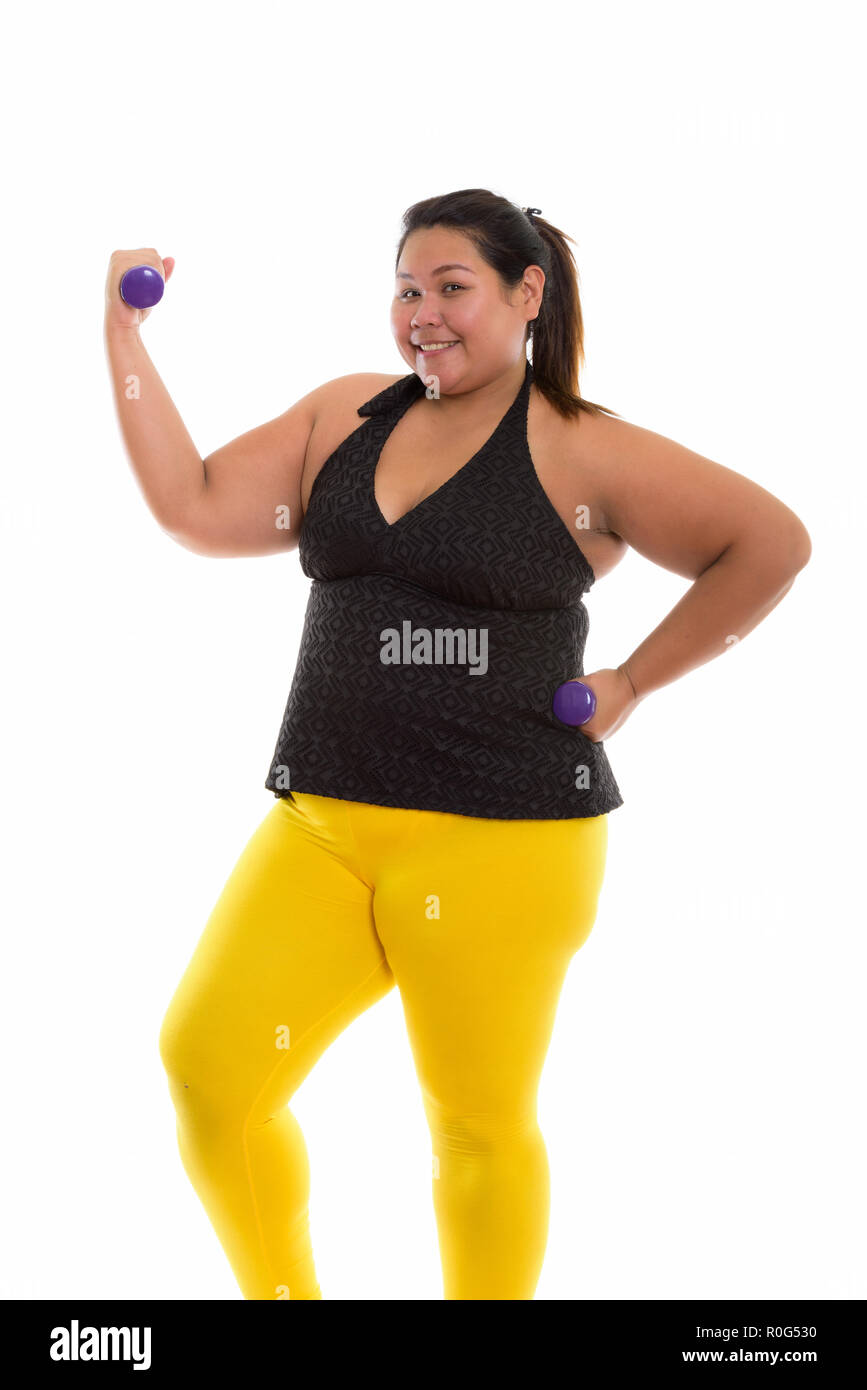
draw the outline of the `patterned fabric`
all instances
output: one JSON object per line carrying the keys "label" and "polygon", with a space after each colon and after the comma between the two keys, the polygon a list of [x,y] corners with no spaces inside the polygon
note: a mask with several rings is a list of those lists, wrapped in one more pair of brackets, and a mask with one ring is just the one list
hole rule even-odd
{"label": "patterned fabric", "polygon": [[624,804],[602,745],[556,719],[551,704],[558,684],[581,676],[589,619],[581,597],[595,581],[593,570],[538,480],[527,443],[527,411],[533,371],[527,360],[524,382],[512,405],[483,447],[452,477],[390,526],[374,498],[374,472],[386,440],[403,413],[425,393],[425,384],[414,372],[391,385],[358,408],[365,419],[332,454],[315,478],[299,539],[301,569],[312,581],[294,676],[265,787],[282,797],[292,790],[380,805],[503,819],[564,819],[600,815]]}

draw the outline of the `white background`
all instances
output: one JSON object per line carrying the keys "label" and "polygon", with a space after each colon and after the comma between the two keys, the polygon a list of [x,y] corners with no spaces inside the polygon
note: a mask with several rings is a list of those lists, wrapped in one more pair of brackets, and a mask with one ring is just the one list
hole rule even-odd
{"label": "white background", "polygon": [[[403,208],[433,194],[479,185],[531,206],[574,238],[586,324],[585,395],[756,480],[797,512],[812,535],[813,557],[781,604],[735,648],[650,697],[605,745],[626,803],[611,814],[608,868],[595,929],[570,967],[538,1100],[552,1175],[551,1232],[537,1299],[865,1298],[862,715],[864,223],[860,211],[864,133],[857,6],[778,3],[368,6],[314,8],[252,4],[29,5],[6,17],[1,81],[5,139],[2,538],[6,678],[3,690],[3,1290],[7,1298],[236,1299],[241,1291],[181,1164],[157,1038],[168,1002],[240,849],[274,803],[264,785],[295,662],[308,587],[296,554],[225,561],[192,555],[161,532],[138,491],[116,423],[102,336],[104,278],[112,250],[152,246],[178,264],[142,338],[203,457],[329,379],[351,371],[406,372],[388,329],[394,255]],[[291,1102],[311,1153],[313,1250],[325,1299],[441,1299],[428,1135],[396,990],[332,1045]],[[674,605],[689,583],[632,553],[591,591],[585,671],[619,665]]]}

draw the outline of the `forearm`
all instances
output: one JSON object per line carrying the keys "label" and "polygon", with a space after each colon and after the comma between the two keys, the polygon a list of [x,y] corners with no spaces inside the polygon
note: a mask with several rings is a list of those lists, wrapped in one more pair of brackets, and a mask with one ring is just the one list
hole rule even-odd
{"label": "forearm", "polygon": [[626,673],[639,700],[732,648],[733,639],[740,641],[772,611],[790,589],[802,564],[795,561],[786,565],[754,541],[732,544],[715,563],[705,570],[657,628],[636,649],[619,668]]}
{"label": "forearm", "polygon": [[205,481],[203,462],[168,392],[146,350],[137,329],[106,328],[104,334],[117,415],[130,462],[142,492],[155,518],[165,529],[170,530],[186,515],[191,503],[202,491]]}

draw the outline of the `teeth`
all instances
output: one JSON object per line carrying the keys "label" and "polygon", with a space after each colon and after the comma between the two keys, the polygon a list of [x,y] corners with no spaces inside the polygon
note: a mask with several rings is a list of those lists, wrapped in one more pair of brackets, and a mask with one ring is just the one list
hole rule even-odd
{"label": "teeth", "polygon": [[419,346],[422,351],[426,351],[434,349],[440,349],[457,344],[457,340],[453,340],[452,342],[444,343],[434,343],[420,344]]}

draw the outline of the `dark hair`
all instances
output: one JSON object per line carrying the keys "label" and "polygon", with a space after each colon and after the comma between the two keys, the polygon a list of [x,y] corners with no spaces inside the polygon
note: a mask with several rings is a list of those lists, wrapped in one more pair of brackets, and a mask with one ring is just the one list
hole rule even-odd
{"label": "dark hair", "polygon": [[618,415],[615,411],[581,398],[578,387],[579,368],[584,364],[583,323],[576,265],[565,233],[537,215],[532,216],[507,199],[486,189],[466,189],[421,200],[405,210],[395,261],[395,269],[408,236],[414,231],[440,225],[458,230],[471,240],[481,257],[496,271],[505,289],[513,289],[520,283],[526,266],[537,263],[544,271],[546,279],[538,317],[528,325],[525,343],[532,339],[533,380],[547,400],[566,418],[575,418],[580,413]]}

